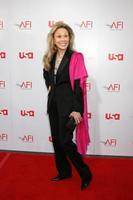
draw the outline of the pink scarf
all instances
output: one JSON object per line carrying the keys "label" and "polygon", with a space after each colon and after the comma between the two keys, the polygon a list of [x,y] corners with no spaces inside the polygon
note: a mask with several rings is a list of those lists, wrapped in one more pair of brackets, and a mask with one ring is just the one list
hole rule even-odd
{"label": "pink scarf", "polygon": [[87,147],[90,141],[89,132],[88,120],[87,113],[88,115],[87,108],[87,104],[86,79],[88,76],[84,62],[84,59],[82,53],[76,52],[75,51],[72,55],[70,62],[69,69],[70,80],[72,89],[74,90],[74,80],[79,79],[80,79],[80,87],[82,88],[84,100],[84,109],[83,118],[81,122],[81,123],[78,124],[76,128],[76,142],[79,154],[86,154],[87,150]]}

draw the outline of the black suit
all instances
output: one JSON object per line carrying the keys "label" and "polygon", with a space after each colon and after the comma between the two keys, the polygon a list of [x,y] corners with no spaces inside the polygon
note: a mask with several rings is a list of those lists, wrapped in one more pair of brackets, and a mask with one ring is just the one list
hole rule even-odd
{"label": "black suit", "polygon": [[49,71],[44,70],[44,76],[46,84],[47,87],[51,86],[51,89],[48,95],[48,100],[47,109],[49,114],[49,118],[50,124],[53,143],[55,154],[55,158],[57,170],[58,170],[59,174],[71,174],[71,166],[67,159],[68,155],[70,159],[76,168],[78,172],[81,177],[85,176],[84,169],[85,171],[87,166],[86,166],[82,159],[81,155],[77,152],[77,148],[76,144],[72,141],[73,137],[73,133],[68,129],[66,128],[66,124],[69,118],[69,116],[72,111],[76,111],[81,113],[82,116],[83,112],[83,98],[82,89],[81,89],[79,84],[79,80],[76,80],[75,83],[74,87],[74,91],[72,91],[69,75],[69,65],[72,53],[74,53],[70,50],[67,50],[61,62],[59,67],[55,78],[54,74],[54,70],[55,62],[56,55],[54,55],[52,60],[51,63],[51,67]]}
{"label": "black suit", "polygon": [[48,95],[48,101],[47,108],[48,112],[53,98],[53,96],[56,100],[60,115],[65,115],[65,116],[69,114],[72,111],[77,111],[81,113],[82,116],[83,112],[83,100],[82,91],[79,85],[79,80],[76,80],[75,83],[75,87],[74,92],[72,91],[70,83],[69,74],[69,64],[71,56],[73,52],[69,50],[67,50],[64,56],[57,72],[56,78],[56,82],[55,84],[54,75],[54,71],[55,59],[56,55],[55,54],[51,62],[51,70],[48,72],[44,70],[44,76],[47,87],[52,86],[52,88]]}

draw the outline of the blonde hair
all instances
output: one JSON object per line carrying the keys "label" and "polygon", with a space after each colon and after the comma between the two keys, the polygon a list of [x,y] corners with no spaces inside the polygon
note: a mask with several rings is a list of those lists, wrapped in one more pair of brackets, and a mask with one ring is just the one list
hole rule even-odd
{"label": "blonde hair", "polygon": [[65,28],[68,32],[69,36],[70,39],[68,48],[71,49],[73,49],[74,41],[74,34],[72,28],[68,25],[62,22],[56,22],[53,26],[49,33],[48,32],[47,40],[47,44],[48,46],[46,52],[43,57],[43,59],[44,69],[48,71],[50,70],[50,63],[55,52],[56,54],[57,50],[57,49],[54,43],[54,35],[57,30],[57,29],[61,28]]}

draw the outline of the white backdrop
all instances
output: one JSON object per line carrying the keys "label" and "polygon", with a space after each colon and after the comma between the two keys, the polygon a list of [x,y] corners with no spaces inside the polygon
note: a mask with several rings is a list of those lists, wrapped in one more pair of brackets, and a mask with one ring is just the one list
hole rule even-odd
{"label": "white backdrop", "polygon": [[73,29],[75,33],[75,49],[82,52],[84,55],[86,65],[89,75],[87,82],[88,90],[88,107],[89,111],[88,115],[90,127],[91,144],[89,145],[87,154],[98,155],[108,155],[133,156],[133,75],[133,71],[132,64],[133,58],[132,54],[133,50],[133,25],[132,21],[133,17],[133,0],[113,0],[109,1],[105,0],[38,0],[25,0],[21,1],[15,0],[0,0],[0,150],[12,150],[42,152],[53,152],[50,136],[50,132],[48,118],[46,111],[47,92],[42,74],[42,59],[44,51],[46,47],[46,37],[52,25],[57,21],[63,21],[69,24]]}

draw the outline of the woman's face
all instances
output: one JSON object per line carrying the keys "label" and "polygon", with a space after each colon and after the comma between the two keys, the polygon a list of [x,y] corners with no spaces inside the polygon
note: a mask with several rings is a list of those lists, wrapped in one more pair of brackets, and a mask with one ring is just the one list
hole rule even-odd
{"label": "woman's face", "polygon": [[56,46],[58,50],[66,50],[69,45],[69,40],[70,40],[68,31],[64,28],[59,28],[59,30],[58,28],[54,34],[54,43]]}

